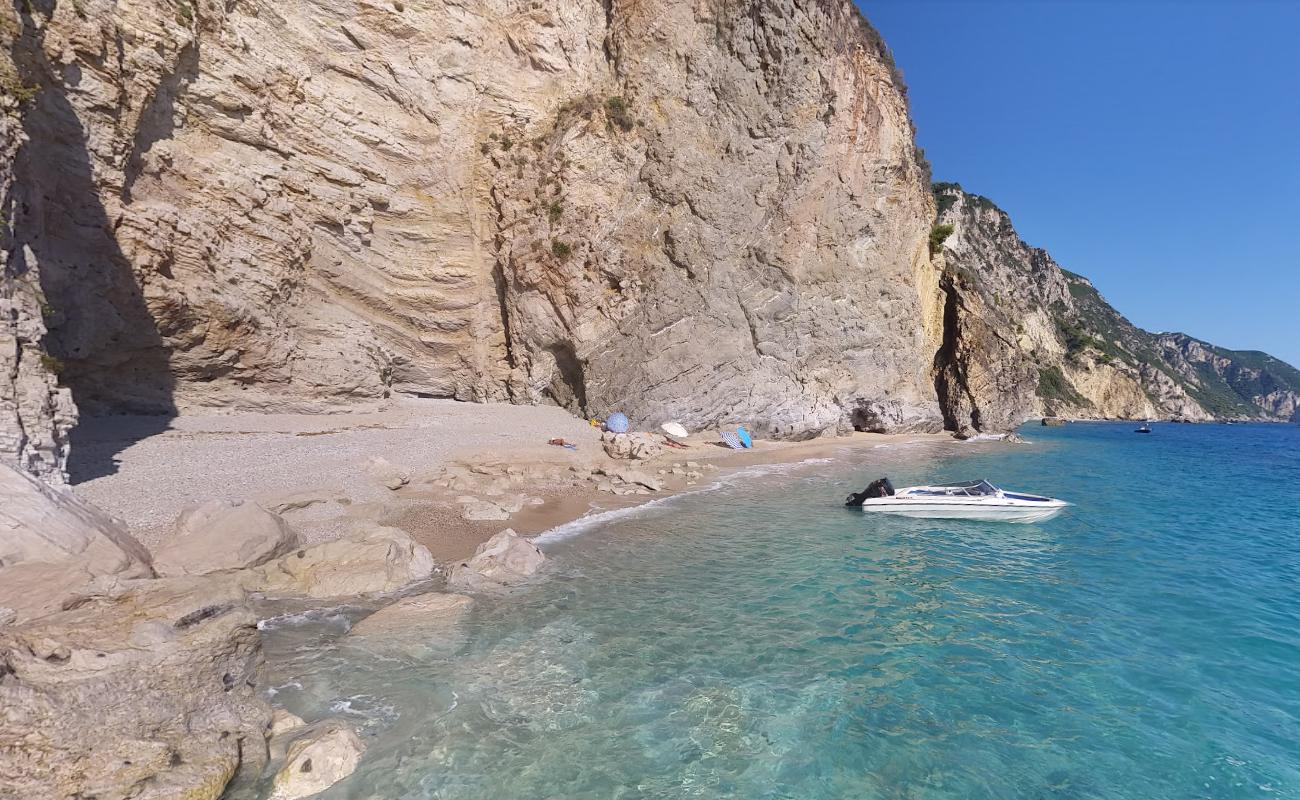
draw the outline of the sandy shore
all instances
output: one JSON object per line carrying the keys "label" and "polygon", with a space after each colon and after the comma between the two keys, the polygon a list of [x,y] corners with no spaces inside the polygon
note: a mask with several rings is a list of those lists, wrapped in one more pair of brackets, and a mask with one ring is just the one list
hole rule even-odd
{"label": "sandy shore", "polygon": [[[483,541],[506,527],[531,535],[598,510],[630,505],[701,485],[720,472],[745,466],[823,456],[847,448],[908,441],[952,443],[949,436],[860,434],[800,442],[759,442],[754,450],[736,452],[714,445],[715,436],[696,435],[687,450],[669,450],[652,461],[615,461],[604,454],[597,430],[559,408],[402,399],[378,409],[343,413],[301,414],[247,413],[186,415],[171,419],[124,416],[90,418],[81,422],[71,465],[77,494],[125,520],[143,544],[154,549],[171,534],[175,518],[183,508],[213,499],[252,500],[283,513],[307,543],[335,538],[363,521],[403,528],[445,562],[465,558]],[[662,484],[661,491],[615,495],[599,489],[604,471],[632,468]],[[468,521],[458,500],[468,495],[520,507],[506,519]],[[382,458],[410,480],[398,489],[389,488],[368,461]],[[578,445],[576,452],[546,444],[554,436]]]}

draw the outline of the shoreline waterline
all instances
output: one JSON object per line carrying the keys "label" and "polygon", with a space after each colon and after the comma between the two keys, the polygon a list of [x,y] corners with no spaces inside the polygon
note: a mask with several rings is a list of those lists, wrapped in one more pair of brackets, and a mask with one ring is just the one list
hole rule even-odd
{"label": "shoreline waterline", "polygon": [[[1298,732],[1279,712],[1300,711],[1275,682],[1300,678],[1281,666],[1300,635],[1300,619],[1286,601],[1284,575],[1300,566],[1300,554],[1285,548],[1287,522],[1264,513],[1290,489],[1298,464],[1277,462],[1279,472],[1242,511],[1248,524],[1186,505],[1196,465],[1211,456],[1230,481],[1251,473],[1271,430],[1231,462],[1239,444],[1230,428],[1140,439],[1120,425],[1043,434],[1033,447],[905,448],[907,459],[864,448],[827,460],[801,460],[773,471],[744,471],[719,489],[680,494],[647,510],[591,520],[592,536],[557,536],[545,542],[551,564],[536,582],[505,594],[480,597],[454,639],[427,655],[378,660],[335,627],[300,624],[267,639],[277,702],[305,718],[342,714],[362,731],[368,748],[357,773],[324,798],[436,796],[459,800],[509,796],[746,797],[999,797],[1051,792],[1067,796],[1170,800],[1191,795],[1239,798],[1300,790],[1294,747],[1271,735]],[[844,484],[884,468],[900,481],[949,480],[977,473],[1076,500],[1074,514],[1038,526],[907,520],[851,513],[840,505]],[[1160,508],[1123,505],[1117,488],[1152,470],[1172,479]]]}

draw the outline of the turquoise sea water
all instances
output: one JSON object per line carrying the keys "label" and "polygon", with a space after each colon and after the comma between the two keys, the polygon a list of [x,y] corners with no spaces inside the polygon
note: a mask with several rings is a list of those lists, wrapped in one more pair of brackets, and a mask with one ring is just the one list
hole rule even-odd
{"label": "turquoise sea water", "polygon": [[[424,657],[392,657],[359,651],[341,639],[349,611],[272,632],[269,649],[278,700],[310,719],[339,714],[358,723],[369,746],[359,771],[322,798],[529,798],[1300,798],[1300,427],[1159,425],[1151,436],[1134,435],[1132,425],[1092,424],[1024,430],[1032,445],[970,444],[942,451],[922,447],[861,450],[830,461],[742,473],[718,488],[551,536],[547,577],[510,597],[478,603],[461,639]],[[885,473],[897,484],[984,477],[1006,487],[1063,497],[1075,503],[1069,514],[1038,526],[894,519],[841,508],[842,496]]]}

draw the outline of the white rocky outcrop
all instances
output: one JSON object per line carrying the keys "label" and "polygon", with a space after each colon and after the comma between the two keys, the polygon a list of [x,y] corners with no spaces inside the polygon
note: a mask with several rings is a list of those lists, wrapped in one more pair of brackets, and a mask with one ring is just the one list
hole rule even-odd
{"label": "white rocky outcrop", "polygon": [[399,529],[371,524],[343,538],[307,547],[301,547],[263,565],[235,573],[238,580],[246,589],[274,596],[329,598],[357,595],[390,593],[432,575],[436,565],[428,549]]}
{"label": "white rocky outcrop", "polygon": [[455,566],[448,579],[448,585],[459,589],[476,590],[496,588],[520,584],[538,571],[546,557],[533,543],[522,538],[511,529],[505,529],[479,546],[471,558]]}
{"label": "white rocky outcrop", "polygon": [[354,772],[366,748],[353,729],[340,721],[327,721],[316,725],[301,734],[288,745],[285,763],[274,777],[270,800],[297,800],[318,794]]}
{"label": "white rocky outcrop", "polygon": [[13,610],[12,621],[21,621],[54,612],[81,596],[128,579],[153,576],[148,552],[130,536],[124,525],[66,491],[53,488],[27,473],[0,463],[0,606]]}
{"label": "white rocky outcrop", "polygon": [[153,560],[154,569],[160,575],[198,575],[257,566],[284,554],[298,545],[298,537],[283,518],[251,502],[212,501],[186,510],[178,517],[175,534],[158,549]]}
{"label": "white rocky outcrop", "polygon": [[95,598],[69,610],[0,631],[0,795],[25,798],[95,797],[99,800],[167,800],[180,797],[215,800],[238,769],[258,773],[266,761],[265,733],[272,711],[257,694],[262,660],[255,615],[244,605],[244,594],[227,578],[179,578],[135,582],[116,596]]}

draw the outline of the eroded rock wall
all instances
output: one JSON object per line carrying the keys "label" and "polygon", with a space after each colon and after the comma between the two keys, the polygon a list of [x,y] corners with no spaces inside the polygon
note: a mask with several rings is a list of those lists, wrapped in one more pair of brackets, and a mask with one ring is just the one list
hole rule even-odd
{"label": "eroded rock wall", "polygon": [[31,249],[52,315],[47,340],[83,408],[169,411],[177,406],[227,404],[275,407],[380,398],[393,391],[485,401],[556,402],[582,414],[623,408],[647,426],[673,417],[693,426],[744,420],[763,432],[796,437],[854,426],[889,430],[939,426],[930,368],[939,337],[941,293],[923,241],[934,212],[926,175],[917,158],[905,95],[883,44],[847,0],[529,2],[407,2],[82,0],[25,4],[14,16],[11,48],[23,79],[42,88],[24,119],[28,142],[15,159],[15,247]]}
{"label": "eroded rock wall", "polygon": [[[77,417],[69,390],[59,386],[60,362],[49,355],[44,346],[48,308],[39,284],[32,252],[16,243],[12,222],[17,210],[12,164],[16,155],[26,142],[21,117],[29,101],[30,88],[23,82],[5,47],[0,49],[0,464],[13,465],[54,485],[64,485],[69,447],[68,434]],[[0,45],[15,32],[12,25],[5,26],[5,11],[0,11]]]}

